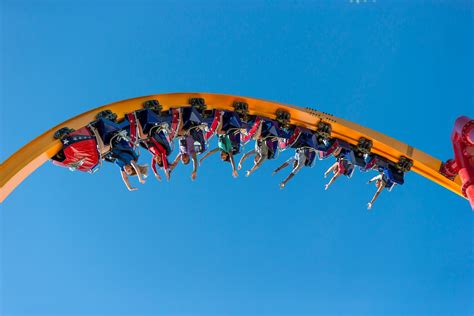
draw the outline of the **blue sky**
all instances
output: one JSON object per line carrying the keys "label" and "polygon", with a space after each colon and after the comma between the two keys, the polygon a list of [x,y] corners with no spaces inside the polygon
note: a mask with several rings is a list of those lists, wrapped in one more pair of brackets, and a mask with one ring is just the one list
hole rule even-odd
{"label": "blue sky", "polygon": [[[151,178],[135,192],[127,192],[114,165],[106,166],[96,175],[73,173],[47,163],[34,173],[0,206],[1,253],[0,315],[470,315],[474,314],[474,217],[466,201],[415,174],[406,175],[406,184],[382,195],[371,213],[364,208],[376,188],[365,184],[371,174],[356,174],[351,180],[341,179],[325,193],[322,175],[332,161],[319,161],[313,169],[304,170],[291,181],[285,190],[278,190],[279,177],[269,175],[278,162],[268,163],[249,178],[232,179],[229,167],[213,157],[204,163],[195,182],[189,180],[190,167],[179,166],[170,183],[158,183]],[[442,159],[451,158],[450,131],[457,115],[474,116],[473,75],[474,8],[471,1],[353,1],[345,0],[319,1],[1,1],[0,123],[0,161],[47,129],[79,113],[115,101],[154,93],[201,91],[250,96],[320,109],[380,131]]]}

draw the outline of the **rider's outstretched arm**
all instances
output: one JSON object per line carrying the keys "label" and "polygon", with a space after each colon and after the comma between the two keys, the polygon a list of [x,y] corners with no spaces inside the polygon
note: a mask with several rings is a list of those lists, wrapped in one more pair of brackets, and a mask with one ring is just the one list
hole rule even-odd
{"label": "rider's outstretched arm", "polygon": [[216,148],[206,153],[199,161],[201,164],[203,160],[210,156],[220,150],[218,149],[220,148]]}
{"label": "rider's outstretched arm", "polygon": [[256,153],[256,152],[255,149],[251,150],[243,155],[240,160],[238,165],[238,169],[239,171],[242,167],[242,163],[250,156]]}
{"label": "rider's outstretched arm", "polygon": [[161,177],[158,172],[156,166],[156,164],[155,157],[152,157],[151,162],[151,164],[152,170],[154,174],[157,179],[157,180],[161,181]]}
{"label": "rider's outstretched arm", "polygon": [[139,182],[143,184],[144,183],[145,183],[144,175],[142,174],[140,169],[136,162],[132,160],[130,164],[131,164],[135,171],[137,175]]}
{"label": "rider's outstretched arm", "polygon": [[192,180],[195,180],[197,174],[198,166],[198,162],[197,158],[196,153],[193,153],[192,157],[193,165],[193,170],[191,176]]}
{"label": "rider's outstretched arm", "polygon": [[134,191],[138,189],[136,188],[131,187],[130,182],[129,184],[129,179],[126,173],[122,170],[121,172],[121,176],[123,181],[125,185],[129,191]]}
{"label": "rider's outstretched arm", "polygon": [[234,178],[238,177],[238,173],[236,169],[234,158],[232,153],[229,153],[229,157],[232,168],[232,174]]}
{"label": "rider's outstretched arm", "polygon": [[178,163],[180,158],[181,158],[181,154],[178,154],[175,159],[171,164],[169,167],[169,170],[170,172],[174,170],[174,169]]}

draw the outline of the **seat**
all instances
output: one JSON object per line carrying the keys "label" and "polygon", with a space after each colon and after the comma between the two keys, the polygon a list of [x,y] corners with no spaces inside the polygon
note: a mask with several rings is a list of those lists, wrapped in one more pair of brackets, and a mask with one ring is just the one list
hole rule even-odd
{"label": "seat", "polygon": [[85,172],[93,172],[98,165],[100,161],[99,153],[97,149],[97,143],[94,136],[87,127],[84,127],[67,135],[61,139],[63,147],[52,159],[53,164],[59,166],[66,167],[72,170],[77,170]]}
{"label": "seat", "polygon": [[182,110],[182,115],[183,129],[186,130],[199,125],[203,123],[203,119],[201,115],[198,110],[194,107],[183,107]]}
{"label": "seat", "polygon": [[120,131],[125,130],[128,132],[129,128],[129,124],[126,120],[121,123],[117,123],[107,119],[101,118],[91,123],[91,127],[92,126],[97,129],[97,131],[102,139],[105,145],[109,145],[112,138],[120,132]]}
{"label": "seat", "polygon": [[167,123],[169,123],[171,119],[171,115],[160,115],[154,111],[150,109],[144,109],[135,112],[138,119],[142,127],[144,134],[148,134],[152,128],[166,122]]}
{"label": "seat", "polygon": [[234,112],[230,111],[224,111],[222,122],[222,131],[226,132],[232,129],[239,129],[242,127],[242,123],[240,118],[238,114]]}

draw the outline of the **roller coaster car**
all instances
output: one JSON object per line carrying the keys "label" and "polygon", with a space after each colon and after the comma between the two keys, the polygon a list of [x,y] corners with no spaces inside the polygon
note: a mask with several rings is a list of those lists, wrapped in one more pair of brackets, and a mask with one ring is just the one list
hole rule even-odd
{"label": "roller coaster car", "polygon": [[354,147],[351,146],[352,148],[346,155],[351,162],[355,165],[361,168],[365,168],[366,164],[365,158],[365,154],[361,152]]}
{"label": "roller coaster car", "polygon": [[347,151],[348,152],[352,151],[352,148],[350,144],[342,140],[338,139],[331,139],[333,140],[329,141],[326,150],[321,150],[319,153],[320,159],[325,159],[327,158],[336,152],[336,149],[340,148],[341,149],[336,158],[340,155],[344,155]]}
{"label": "roller coaster car", "polygon": [[390,164],[387,168],[383,170],[384,177],[386,177],[385,182],[386,180],[386,186],[384,186],[390,190],[391,190],[395,184],[403,185],[404,183],[404,172],[402,171],[392,164]]}
{"label": "roller coaster car", "polygon": [[[338,139],[333,139],[325,142],[326,149],[321,148],[319,152],[319,158],[322,159],[328,158],[331,155],[335,155],[336,158],[344,157],[348,160],[354,165],[359,167],[365,169],[367,163],[365,158],[366,154],[360,150],[357,146],[354,146],[342,140]],[[340,149],[339,152],[335,150]]]}
{"label": "roller coaster car", "polygon": [[238,114],[232,111],[224,111],[223,117],[222,120],[222,131],[226,132],[229,130],[242,128],[242,122]]}
{"label": "roller coaster car", "polygon": [[158,126],[164,123],[171,124],[171,115],[168,110],[168,112],[158,112],[149,108],[146,109],[135,111],[136,116],[139,121],[144,133],[148,134],[153,127]]}
{"label": "roller coaster car", "polygon": [[203,123],[204,121],[202,117],[202,116],[197,108],[193,106],[189,107],[182,107],[182,115],[183,129],[186,130],[199,125]]}
{"label": "roller coaster car", "polygon": [[285,135],[284,132],[279,126],[278,122],[274,121],[270,119],[262,119],[262,123],[261,136],[263,138],[271,137],[284,138]]}
{"label": "roller coaster car", "polygon": [[365,168],[361,168],[362,171],[367,171],[375,169],[376,170],[380,171],[387,168],[390,162],[387,160],[377,155],[371,154],[366,156],[365,161],[366,159],[366,164]]}
{"label": "roller coaster car", "polygon": [[108,145],[115,136],[122,131],[126,131],[128,133],[130,128],[129,121],[125,120],[119,123],[106,118],[100,117],[98,119],[90,123],[92,127],[96,128],[103,141],[105,145]]}
{"label": "roller coaster car", "polygon": [[85,172],[93,172],[100,161],[100,157],[97,148],[97,144],[95,138],[87,127],[84,127],[76,131],[73,131],[61,137],[62,148],[56,155],[52,157],[52,164],[59,166],[66,167],[72,170],[77,170]]}
{"label": "roller coaster car", "polygon": [[394,184],[404,185],[404,171],[399,168],[396,164],[376,155],[369,155],[366,159],[366,168],[361,170],[365,171],[372,170],[376,170],[380,172],[383,172],[385,179],[387,183],[386,187],[391,189]]}
{"label": "roller coaster car", "polygon": [[[302,127],[297,127],[294,132],[294,135],[297,135],[295,140],[293,141],[290,140],[290,144],[291,148],[295,148],[308,147],[316,149],[318,144],[317,135],[312,131],[306,128]],[[290,139],[292,138],[294,137],[290,137]]]}

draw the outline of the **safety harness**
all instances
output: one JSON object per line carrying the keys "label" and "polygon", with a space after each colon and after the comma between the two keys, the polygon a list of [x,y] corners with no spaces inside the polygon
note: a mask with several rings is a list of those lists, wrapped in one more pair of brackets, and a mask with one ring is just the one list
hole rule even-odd
{"label": "safety harness", "polygon": [[257,117],[253,125],[250,129],[245,135],[241,134],[241,141],[244,145],[245,144],[254,136],[261,125],[262,121],[262,119],[258,117]]}
{"label": "safety harness", "polygon": [[205,135],[205,140],[207,141],[215,134],[216,130],[220,123],[223,113],[223,111],[217,110],[215,112],[214,118],[209,128],[209,129]]}

